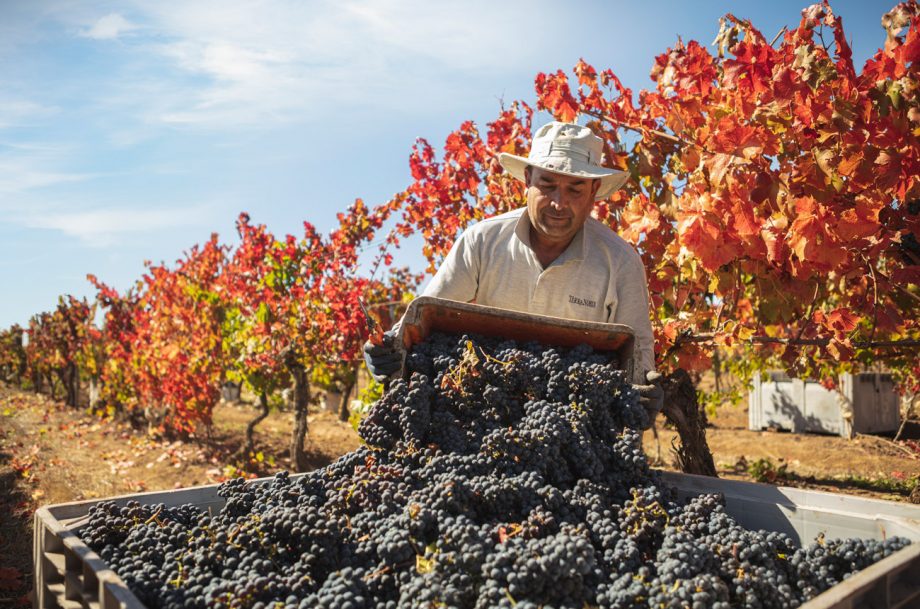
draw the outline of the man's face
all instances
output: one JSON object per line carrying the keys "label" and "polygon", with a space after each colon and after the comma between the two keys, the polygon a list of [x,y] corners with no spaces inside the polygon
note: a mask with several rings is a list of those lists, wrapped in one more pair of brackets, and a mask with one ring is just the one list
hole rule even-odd
{"label": "man's face", "polygon": [[593,209],[596,193],[600,185],[600,180],[563,175],[535,167],[528,166],[525,170],[528,216],[538,238],[544,242],[556,244],[561,243],[567,244],[581,228]]}

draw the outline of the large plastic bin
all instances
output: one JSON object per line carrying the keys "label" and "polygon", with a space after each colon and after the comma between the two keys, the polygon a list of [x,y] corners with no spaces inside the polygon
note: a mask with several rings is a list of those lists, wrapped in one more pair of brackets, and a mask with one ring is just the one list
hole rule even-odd
{"label": "large plastic bin", "polygon": [[827,389],[817,381],[790,378],[784,372],[768,372],[766,381],[756,374],[749,398],[749,429],[779,428],[797,433],[808,432],[829,433],[851,438],[855,433],[883,433],[896,431],[899,426],[899,401],[893,377],[884,373],[846,373],[841,376],[839,388],[834,390]]}
{"label": "large plastic bin", "polygon": [[[725,496],[727,511],[747,528],[781,531],[807,544],[822,532],[827,537],[858,537],[880,539],[898,535],[920,542],[920,506],[811,491],[665,472],[664,477],[683,497],[706,493],[721,493]],[[35,512],[35,607],[42,609],[144,609],[142,605],[113,571],[79,539],[79,531],[91,506],[98,501],[84,501],[43,507]],[[915,543],[867,569],[802,606],[806,609],[904,609],[920,607],[920,543]],[[190,503],[202,509],[219,510],[223,503],[214,485],[170,491],[145,493],[114,498],[119,503],[135,500],[172,506]]]}

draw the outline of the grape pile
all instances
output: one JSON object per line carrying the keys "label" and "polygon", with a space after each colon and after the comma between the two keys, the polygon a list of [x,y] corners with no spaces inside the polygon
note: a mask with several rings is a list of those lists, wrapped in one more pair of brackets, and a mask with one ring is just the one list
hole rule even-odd
{"label": "grape pile", "polygon": [[407,355],[407,378],[394,381],[359,426],[366,445],[321,469],[293,479],[284,471],[265,484],[249,484],[240,479],[224,483],[218,490],[227,502],[218,514],[205,514],[190,506],[96,504],[81,535],[147,606],[168,609],[277,609],[338,608],[343,609],[632,608],[792,608],[910,542],[898,537],[884,541],[822,540],[802,549],[783,534],[745,530],[726,514],[718,495],[701,495],[682,505],[648,465],[639,439],[647,417],[626,377],[589,348],[558,349],[473,336],[434,335]]}

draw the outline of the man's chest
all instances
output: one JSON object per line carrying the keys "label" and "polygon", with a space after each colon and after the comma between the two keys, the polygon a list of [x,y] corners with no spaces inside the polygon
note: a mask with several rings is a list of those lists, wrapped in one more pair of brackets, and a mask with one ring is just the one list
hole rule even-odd
{"label": "man's chest", "polygon": [[580,261],[572,261],[559,265],[552,265],[542,270],[535,261],[518,259],[496,261],[496,264],[484,263],[476,299],[479,304],[585,321],[608,321],[617,303],[613,280],[609,269],[600,269]]}

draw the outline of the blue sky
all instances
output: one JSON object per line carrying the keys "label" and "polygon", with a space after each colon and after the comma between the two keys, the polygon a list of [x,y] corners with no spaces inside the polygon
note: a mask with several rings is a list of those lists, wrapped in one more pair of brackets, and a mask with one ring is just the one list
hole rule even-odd
{"label": "blue sky", "polygon": [[[652,87],[648,74],[654,58],[681,38],[710,45],[726,11],[751,20],[770,40],[784,25],[795,27],[807,2],[613,1],[602,2],[383,0],[0,0],[0,327],[25,323],[32,314],[55,307],[59,294],[93,295],[87,272],[123,290],[142,274],[144,260],[171,262],[215,231],[232,244],[235,218],[243,210],[278,234],[298,234],[305,219],[328,231],[337,213],[358,196],[375,205],[405,187],[409,180],[408,155],[415,138],[423,136],[436,145],[466,118],[482,124],[495,117],[502,101],[533,100],[533,76],[539,71],[569,70],[581,56],[598,69],[610,68],[633,90]],[[879,19],[895,2],[849,0],[830,3],[844,21],[858,67],[885,41]],[[420,251],[410,243],[397,254],[396,262],[422,268]]]}

